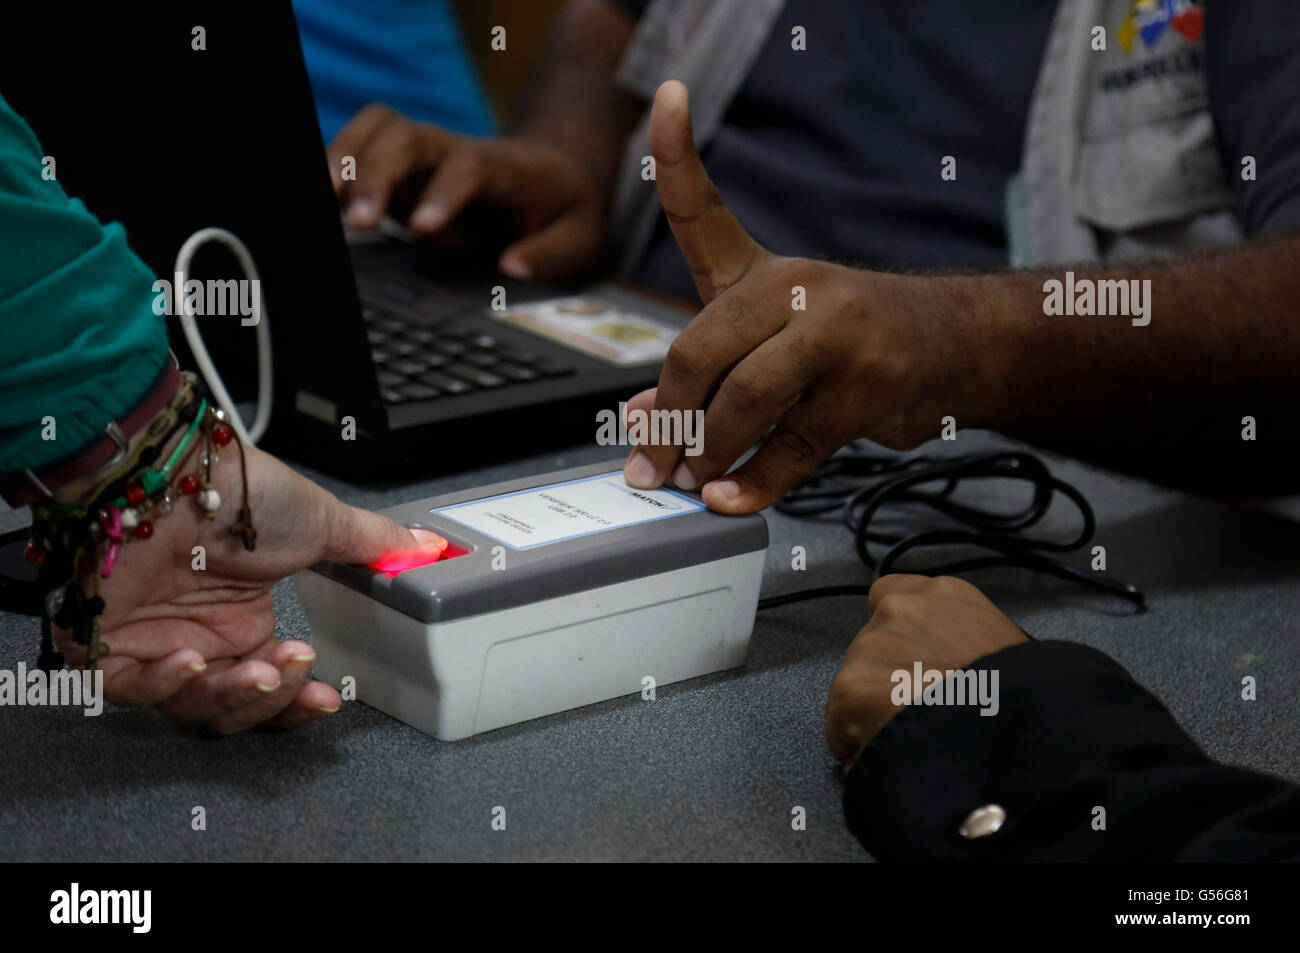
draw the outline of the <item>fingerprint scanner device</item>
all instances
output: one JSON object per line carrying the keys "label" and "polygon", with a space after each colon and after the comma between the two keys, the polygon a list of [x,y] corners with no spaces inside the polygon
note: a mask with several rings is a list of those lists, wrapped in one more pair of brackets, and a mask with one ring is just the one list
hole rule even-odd
{"label": "fingerprint scanner device", "polygon": [[492,485],[401,505],[382,511],[405,526],[429,528],[450,541],[449,549],[438,560],[420,565],[378,562],[373,568],[322,562],[295,576],[298,596],[311,627],[318,677],[338,687],[351,675],[357,698],[441,740],[450,741],[557,712],[742,665],[749,649],[768,538],[762,515],[726,516],[709,511],[697,497],[667,489],[647,491],[629,488],[616,464],[605,463]]}

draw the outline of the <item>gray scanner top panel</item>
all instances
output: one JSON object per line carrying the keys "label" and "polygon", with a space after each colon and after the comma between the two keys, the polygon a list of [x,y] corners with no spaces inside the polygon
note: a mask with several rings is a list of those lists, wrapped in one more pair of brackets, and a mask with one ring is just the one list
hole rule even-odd
{"label": "gray scanner top panel", "polygon": [[543,474],[403,504],[381,512],[404,525],[428,528],[469,552],[391,576],[366,567],[322,562],[311,568],[424,623],[444,622],[522,605],[765,549],[769,538],[763,515],[726,516],[704,509],[669,518],[591,533],[527,549],[505,548],[506,569],[493,570],[493,548],[504,545],[499,540],[432,511],[451,505],[620,471],[621,460]]}

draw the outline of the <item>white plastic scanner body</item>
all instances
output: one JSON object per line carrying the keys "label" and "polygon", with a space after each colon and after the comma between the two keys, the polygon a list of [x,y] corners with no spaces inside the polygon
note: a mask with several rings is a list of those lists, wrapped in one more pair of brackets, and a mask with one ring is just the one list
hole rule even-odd
{"label": "white plastic scanner body", "polygon": [[339,688],[350,675],[359,699],[439,739],[450,741],[546,715],[742,665],[748,653],[767,543],[767,527],[761,516],[727,517],[707,511],[696,497],[671,491],[633,491],[618,471],[601,464],[406,504],[384,512],[402,524],[431,528],[450,540],[458,556],[391,575],[366,568],[323,563],[296,575],[297,593],[312,630],[317,677]]}

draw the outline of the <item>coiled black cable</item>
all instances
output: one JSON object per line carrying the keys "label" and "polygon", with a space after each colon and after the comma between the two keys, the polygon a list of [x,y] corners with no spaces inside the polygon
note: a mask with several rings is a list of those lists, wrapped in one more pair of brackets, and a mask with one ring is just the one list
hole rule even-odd
{"label": "coiled black cable", "polygon": [[[1080,490],[1054,476],[1039,458],[1026,452],[1008,451],[945,458],[885,456],[864,452],[852,444],[814,471],[803,483],[774,505],[779,512],[801,519],[838,511],[853,536],[857,553],[876,578],[899,570],[937,577],[992,567],[1020,568],[1046,574],[1125,599],[1144,612],[1145,596],[1134,585],[1089,574],[1044,554],[1069,552],[1087,545],[1097,528],[1094,513]],[[967,480],[1025,480],[1032,489],[1032,499],[1023,509],[1002,513],[955,501],[952,494]],[[920,504],[965,527],[948,527],[904,535],[872,530],[872,522],[884,508],[900,504]],[[1022,535],[1047,515],[1058,492],[1079,509],[1083,524],[1075,537],[1059,541]],[[904,570],[895,567],[906,553],[937,547],[967,546],[985,550],[989,555]],[[871,589],[869,584],[820,587],[764,598],[757,604],[760,610],[814,598],[844,595],[864,595]],[[870,549],[872,545],[889,547],[878,559]]]}

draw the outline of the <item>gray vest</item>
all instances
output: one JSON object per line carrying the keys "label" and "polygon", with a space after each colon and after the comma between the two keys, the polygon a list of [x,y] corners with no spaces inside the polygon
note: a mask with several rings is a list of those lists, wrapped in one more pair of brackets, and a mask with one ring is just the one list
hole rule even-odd
{"label": "gray vest", "polygon": [[[1163,255],[1205,245],[1240,241],[1241,231],[1234,213],[1232,189],[1217,152],[1204,71],[1204,38],[1197,29],[1196,6],[1188,0],[1174,0],[1175,23],[1165,22],[1166,4],[1153,0],[1059,0],[1028,116],[1021,170],[1007,188],[1008,261],[1018,267]],[[661,81],[678,78],[690,87],[696,148],[704,149],[753,65],[785,0],[651,0],[618,69],[618,82],[647,100]],[[625,249],[624,271],[637,266],[651,238],[660,211],[653,183],[642,179],[643,157],[648,156],[648,112],[629,139],[613,207],[613,232]],[[1105,27],[1105,50],[1094,50],[1094,27]]]}

